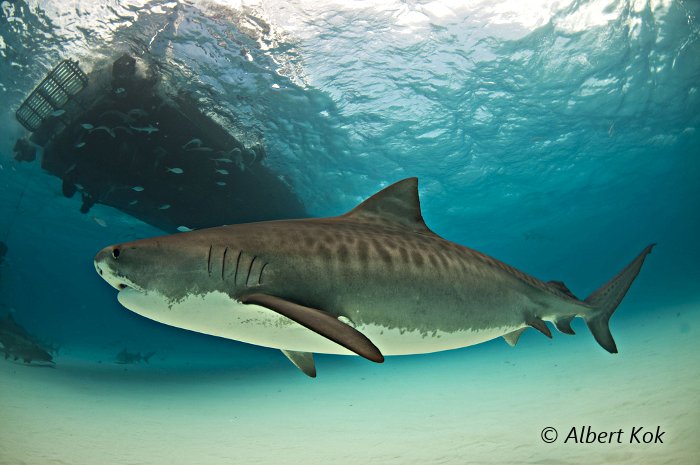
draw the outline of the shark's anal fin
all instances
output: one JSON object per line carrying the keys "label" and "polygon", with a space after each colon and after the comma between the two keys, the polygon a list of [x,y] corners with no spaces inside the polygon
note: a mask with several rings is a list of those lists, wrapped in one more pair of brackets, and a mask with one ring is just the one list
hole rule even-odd
{"label": "shark's anal fin", "polygon": [[244,296],[239,300],[245,304],[260,305],[287,317],[303,326],[361,356],[377,363],[382,363],[385,359],[379,350],[365,335],[326,312],[294,303],[281,298],[264,294],[257,293]]}
{"label": "shark's anal fin", "polygon": [[517,343],[521,335],[527,328],[528,327],[524,327],[507,334],[503,335],[504,340],[512,347],[514,347]]}
{"label": "shark's anal fin", "polygon": [[571,335],[575,335],[575,333],[571,326],[574,316],[570,317],[565,317],[558,319],[554,322],[556,328],[562,333]]}
{"label": "shark's anal fin", "polygon": [[281,349],[282,353],[298,368],[305,374],[310,377],[315,378],[316,376],[316,370],[313,355],[313,353],[307,352],[293,351]]}

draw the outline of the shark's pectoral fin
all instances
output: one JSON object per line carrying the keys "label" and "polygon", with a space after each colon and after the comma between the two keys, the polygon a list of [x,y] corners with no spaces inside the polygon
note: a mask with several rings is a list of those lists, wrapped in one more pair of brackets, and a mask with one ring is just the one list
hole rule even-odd
{"label": "shark's pectoral fin", "polygon": [[385,359],[379,350],[365,335],[326,312],[313,308],[307,307],[273,296],[258,293],[244,296],[240,299],[241,303],[260,305],[287,317],[292,320],[324,337],[369,360],[380,363]]}
{"label": "shark's pectoral fin", "polygon": [[307,352],[303,352],[286,350],[282,349],[282,353],[298,368],[305,374],[310,377],[315,378],[316,376],[316,370],[313,355],[313,353]]}
{"label": "shark's pectoral fin", "polygon": [[507,334],[503,335],[504,340],[512,347],[514,347],[517,343],[521,335],[527,328],[528,327],[524,327]]}

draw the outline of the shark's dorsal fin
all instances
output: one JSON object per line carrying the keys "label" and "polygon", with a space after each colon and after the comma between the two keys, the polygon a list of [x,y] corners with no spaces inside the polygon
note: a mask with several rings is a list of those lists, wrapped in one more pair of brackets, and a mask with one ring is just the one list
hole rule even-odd
{"label": "shark's dorsal fin", "polygon": [[422,217],[417,186],[418,180],[415,176],[397,182],[385,188],[372,196],[341,217],[372,223],[403,227],[422,234],[434,234],[426,225]]}
{"label": "shark's dorsal fin", "polygon": [[560,281],[548,281],[546,284],[555,289],[574,299],[579,300],[566,285],[564,282]]}

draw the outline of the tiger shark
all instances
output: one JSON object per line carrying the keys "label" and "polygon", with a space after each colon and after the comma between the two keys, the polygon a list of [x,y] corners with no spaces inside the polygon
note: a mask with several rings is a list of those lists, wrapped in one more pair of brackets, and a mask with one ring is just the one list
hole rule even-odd
{"label": "tiger shark", "polygon": [[386,187],[349,212],[338,217],[259,222],[224,226],[116,244],[102,249],[93,260],[98,274],[119,291],[118,300],[123,306],[143,316],[168,325],[281,350],[306,375],[316,377],[313,353],[358,355],[374,362],[383,363],[384,356],[428,353],[465,347],[501,337],[514,347],[523,331],[531,327],[552,338],[547,321],[564,334],[575,334],[570,324],[575,317],[583,318],[596,341],[611,354],[617,351],[608,323],[655,244],[646,247],[626,268],[584,300],[579,299],[560,281],[544,282],[482,253],[443,239],[425,226],[420,209],[417,178],[409,178]]}

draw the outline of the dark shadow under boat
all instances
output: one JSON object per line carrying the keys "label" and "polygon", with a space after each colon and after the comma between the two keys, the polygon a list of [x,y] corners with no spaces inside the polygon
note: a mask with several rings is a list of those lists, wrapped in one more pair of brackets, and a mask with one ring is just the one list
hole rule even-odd
{"label": "dark shadow under boat", "polygon": [[66,60],[57,66],[17,110],[17,118],[32,134],[30,138],[18,140],[15,146],[16,160],[32,162],[41,151],[41,168],[62,179],[62,190],[65,197],[81,196],[81,211],[86,214],[96,202],[111,206],[168,232],[229,224],[307,216],[302,203],[280,175],[264,165],[265,151],[261,144],[246,146],[198,106],[196,99],[184,92],[166,91],[155,66],[124,54],[112,64],[84,75],[75,61]]}

